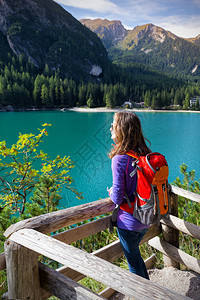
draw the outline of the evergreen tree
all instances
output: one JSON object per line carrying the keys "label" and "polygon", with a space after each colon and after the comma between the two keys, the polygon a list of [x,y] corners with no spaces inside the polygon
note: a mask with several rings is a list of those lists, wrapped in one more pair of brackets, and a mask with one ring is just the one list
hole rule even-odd
{"label": "evergreen tree", "polygon": [[49,107],[50,103],[49,98],[49,94],[48,87],[44,84],[43,83],[41,90],[41,99],[43,104],[47,107]]}
{"label": "evergreen tree", "polygon": [[94,107],[94,103],[92,98],[90,97],[87,101],[87,105],[89,108],[93,108]]}
{"label": "evergreen tree", "polygon": [[200,108],[199,101],[199,97],[197,95],[196,106],[196,110],[198,110],[199,112]]}
{"label": "evergreen tree", "polygon": [[5,88],[3,83],[3,79],[2,81],[0,76],[0,105],[4,105],[5,103]]}
{"label": "evergreen tree", "polygon": [[61,105],[64,105],[65,103],[65,94],[64,89],[62,85],[60,85],[60,99]]}
{"label": "evergreen tree", "polygon": [[45,76],[50,76],[50,72],[48,64],[45,64],[44,73]]}
{"label": "evergreen tree", "polygon": [[178,88],[175,93],[174,100],[174,105],[177,105],[182,106],[182,103],[183,99],[181,99],[180,91]]}
{"label": "evergreen tree", "polygon": [[183,103],[183,109],[188,110],[186,109],[190,108],[190,97],[188,92],[185,97],[185,99]]}
{"label": "evergreen tree", "polygon": [[145,92],[144,100],[145,106],[146,107],[150,107],[151,105],[151,98],[150,91],[149,90]]}
{"label": "evergreen tree", "polygon": [[86,86],[82,83],[81,87],[80,85],[79,88],[78,93],[79,105],[82,106],[86,104]]}
{"label": "evergreen tree", "polygon": [[151,107],[152,109],[156,109],[157,107],[157,100],[155,95],[154,94],[152,98]]}
{"label": "evergreen tree", "polygon": [[116,103],[115,102],[114,95],[114,91],[113,86],[109,86],[109,90],[106,95],[106,107],[110,107],[111,108],[115,107]]}
{"label": "evergreen tree", "polygon": [[59,87],[57,84],[55,87],[55,104],[58,105],[60,104],[60,100]]}
{"label": "evergreen tree", "polygon": [[[55,179],[51,178],[51,176],[50,176],[45,175],[41,176],[40,181],[36,186],[32,197],[30,198],[31,202],[35,202],[42,211],[43,214],[48,213],[54,211],[58,209],[59,202],[61,198],[59,186],[56,182]],[[31,213],[30,208],[29,209],[29,213]],[[35,206],[33,206],[33,207],[35,211]]]}

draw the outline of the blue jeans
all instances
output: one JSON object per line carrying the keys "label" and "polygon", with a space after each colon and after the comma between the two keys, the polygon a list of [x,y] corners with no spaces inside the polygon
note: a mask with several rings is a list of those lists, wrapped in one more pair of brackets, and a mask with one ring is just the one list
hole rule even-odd
{"label": "blue jeans", "polygon": [[149,279],[149,278],[145,264],[141,256],[139,248],[139,244],[142,238],[147,231],[149,229],[145,229],[138,231],[132,231],[119,228],[117,228],[119,239],[121,243],[123,250],[124,253],[128,263],[129,269],[129,271],[144,278]]}

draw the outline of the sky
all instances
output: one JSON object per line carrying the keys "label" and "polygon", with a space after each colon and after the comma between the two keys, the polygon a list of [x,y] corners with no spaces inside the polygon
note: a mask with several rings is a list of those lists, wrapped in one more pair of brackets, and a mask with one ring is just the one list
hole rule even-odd
{"label": "sky", "polygon": [[137,26],[143,25],[149,23],[159,26],[171,32],[180,37],[188,38],[195,37],[200,34],[200,0],[127,0],[53,0],[60,4],[78,20],[87,18],[92,19],[98,18],[112,20],[120,20],[126,29],[132,29]]}

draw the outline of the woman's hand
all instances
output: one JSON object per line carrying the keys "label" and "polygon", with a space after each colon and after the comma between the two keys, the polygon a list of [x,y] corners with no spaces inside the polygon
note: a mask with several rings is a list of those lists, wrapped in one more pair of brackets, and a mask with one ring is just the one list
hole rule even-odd
{"label": "woman's hand", "polygon": [[107,190],[110,197],[111,197],[112,193],[112,186],[109,190],[107,186]]}

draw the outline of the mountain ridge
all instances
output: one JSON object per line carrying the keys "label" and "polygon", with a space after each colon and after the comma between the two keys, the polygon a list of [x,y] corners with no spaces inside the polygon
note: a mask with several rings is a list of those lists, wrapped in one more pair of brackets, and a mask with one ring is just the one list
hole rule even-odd
{"label": "mountain ridge", "polygon": [[[145,24],[140,26],[136,26],[133,30],[128,30],[122,25],[121,21],[115,20],[113,21],[97,19],[92,20],[90,19],[79,20],[82,22],[97,34],[102,41],[107,50],[112,61],[118,63],[126,63],[135,62],[150,66],[152,68],[159,71],[181,76],[200,76],[200,35],[191,39],[186,39],[179,37],[171,32],[153,24]],[[117,30],[123,31],[123,36],[119,40],[110,38],[110,36],[116,37],[119,33]],[[119,30],[115,24],[121,25]]]}
{"label": "mountain ridge", "polygon": [[[86,26],[87,26],[92,30],[98,30],[99,25],[100,26],[102,27],[106,25],[111,28],[110,24],[114,25],[114,23],[120,24],[123,29],[120,29],[128,33],[129,32],[134,31],[135,29],[144,27],[149,26],[154,26],[163,30],[176,38],[180,38],[191,42],[195,42],[195,41],[200,39],[200,34],[195,37],[189,38],[184,38],[177,35],[168,30],[165,29],[159,26],[149,23],[137,26],[132,29],[126,29],[120,20],[111,20],[98,18],[96,19],[92,19],[87,18],[83,19],[80,19],[79,21]],[[113,27],[114,29],[114,26]]]}
{"label": "mountain ridge", "polygon": [[[81,19],[80,22],[86,26],[91,30],[95,32],[102,41],[106,47],[107,48],[118,42],[116,41],[118,41],[122,39],[127,35],[127,31],[122,24],[121,21],[117,20],[110,21],[106,19],[102,20],[103,19],[98,18],[94,23],[93,20],[87,19]],[[107,43],[108,39],[110,39],[110,43]]]}

